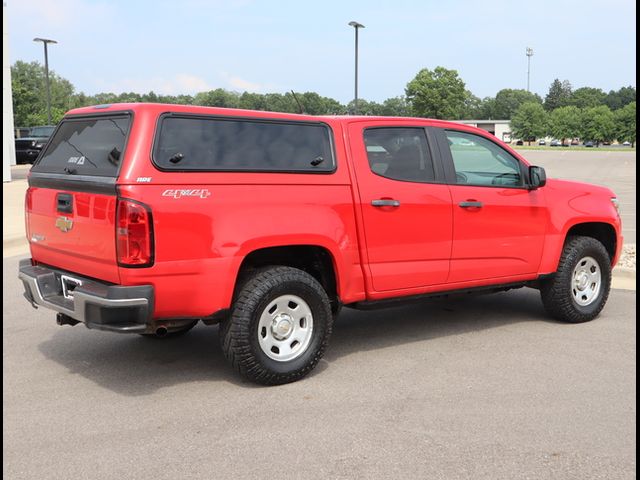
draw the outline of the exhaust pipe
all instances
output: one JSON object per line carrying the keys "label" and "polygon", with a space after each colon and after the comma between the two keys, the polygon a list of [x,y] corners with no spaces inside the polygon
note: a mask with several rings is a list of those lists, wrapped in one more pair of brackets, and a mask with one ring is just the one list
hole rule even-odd
{"label": "exhaust pipe", "polygon": [[155,331],[155,335],[160,338],[164,337],[168,334],[168,330],[166,326],[158,326]]}

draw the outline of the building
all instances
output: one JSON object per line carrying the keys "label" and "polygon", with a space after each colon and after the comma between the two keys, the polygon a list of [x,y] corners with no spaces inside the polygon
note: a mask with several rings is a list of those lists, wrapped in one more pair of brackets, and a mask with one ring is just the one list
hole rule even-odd
{"label": "building", "polygon": [[13,111],[9,51],[9,46],[7,12],[7,7],[6,2],[3,2],[3,182],[11,181],[11,173],[10,166],[16,164],[15,155]]}
{"label": "building", "polygon": [[509,120],[460,120],[456,122],[476,127],[491,133],[499,139],[506,143],[511,143],[512,137]]}

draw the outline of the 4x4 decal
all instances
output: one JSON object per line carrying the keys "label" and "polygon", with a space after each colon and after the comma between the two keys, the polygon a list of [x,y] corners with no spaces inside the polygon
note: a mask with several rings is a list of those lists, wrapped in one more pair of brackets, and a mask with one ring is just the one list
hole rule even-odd
{"label": "4x4 decal", "polygon": [[176,199],[184,197],[198,197],[203,199],[207,198],[211,196],[211,192],[207,189],[166,189],[162,194],[163,197],[172,197]]}

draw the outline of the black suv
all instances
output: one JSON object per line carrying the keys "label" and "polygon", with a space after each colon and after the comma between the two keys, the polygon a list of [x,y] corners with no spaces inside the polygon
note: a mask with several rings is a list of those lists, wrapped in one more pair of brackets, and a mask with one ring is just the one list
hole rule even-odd
{"label": "black suv", "polygon": [[38,156],[42,149],[46,144],[49,138],[52,134],[56,126],[37,126],[32,128],[28,136],[15,139],[15,144],[16,162],[19,164],[24,163],[28,163],[32,164]]}

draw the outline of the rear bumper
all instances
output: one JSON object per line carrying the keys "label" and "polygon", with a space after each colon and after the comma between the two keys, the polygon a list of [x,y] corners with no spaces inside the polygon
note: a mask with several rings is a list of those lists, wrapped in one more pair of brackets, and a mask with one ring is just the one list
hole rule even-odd
{"label": "rear bumper", "polygon": [[[154,304],[154,291],[152,285],[132,286],[124,286],[108,284],[60,270],[42,266],[32,266],[30,258],[20,261],[19,270],[19,277],[25,288],[24,296],[34,307],[41,306],[55,311],[83,323],[89,328],[124,333],[143,333],[150,330]],[[72,299],[63,296],[61,275],[68,275],[83,282],[73,290]]]}

